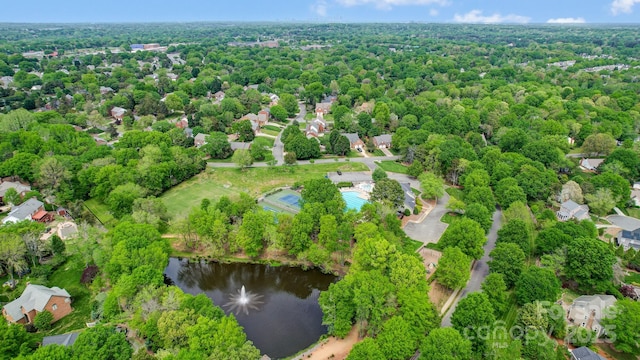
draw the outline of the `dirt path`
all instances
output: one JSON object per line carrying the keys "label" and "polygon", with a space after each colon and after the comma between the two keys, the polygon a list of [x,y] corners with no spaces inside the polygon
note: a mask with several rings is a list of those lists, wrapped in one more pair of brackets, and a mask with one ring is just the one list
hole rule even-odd
{"label": "dirt path", "polygon": [[355,344],[359,342],[357,328],[355,325],[348,335],[344,339],[340,339],[333,337],[329,338],[308,351],[295,358],[297,360],[324,360],[328,359],[335,360],[341,360],[345,359]]}

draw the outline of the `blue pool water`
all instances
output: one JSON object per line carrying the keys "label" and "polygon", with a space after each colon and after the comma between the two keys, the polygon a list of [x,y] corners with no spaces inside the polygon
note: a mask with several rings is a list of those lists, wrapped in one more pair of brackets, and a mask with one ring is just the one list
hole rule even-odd
{"label": "blue pool water", "polygon": [[361,207],[368,201],[359,196],[359,193],[355,191],[344,191],[340,193],[342,194],[342,196],[346,203],[347,209],[355,209],[356,211],[360,211]]}

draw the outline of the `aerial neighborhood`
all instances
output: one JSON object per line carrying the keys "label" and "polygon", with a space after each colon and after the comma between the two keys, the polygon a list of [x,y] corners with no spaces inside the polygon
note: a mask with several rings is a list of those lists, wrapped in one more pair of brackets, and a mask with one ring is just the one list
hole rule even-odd
{"label": "aerial neighborhood", "polygon": [[640,60],[637,26],[470,25],[425,23],[373,24],[307,23],[62,24],[52,31],[47,24],[0,23],[0,305],[4,319],[0,327],[0,358],[35,359],[550,359],[631,359],[640,356]]}

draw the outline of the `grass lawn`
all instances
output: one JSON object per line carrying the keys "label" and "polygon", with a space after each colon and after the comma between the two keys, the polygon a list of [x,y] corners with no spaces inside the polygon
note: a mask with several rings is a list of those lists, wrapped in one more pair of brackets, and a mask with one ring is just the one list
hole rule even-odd
{"label": "grass lawn", "polygon": [[508,330],[514,325],[518,314],[518,307],[516,301],[515,292],[511,292],[507,299],[507,304],[505,308],[505,311],[499,319],[505,321],[505,326]]}
{"label": "grass lawn", "polygon": [[341,162],[339,163],[319,164],[285,167],[279,166],[275,167],[251,168],[242,171],[236,168],[227,168],[209,169],[193,178],[178,185],[164,193],[160,197],[167,207],[169,213],[175,218],[186,217],[192,207],[199,206],[202,199],[207,198],[214,202],[222,196],[237,197],[242,191],[255,198],[270,190],[280,187],[293,185],[294,182],[300,182],[325,176],[327,172],[332,172],[338,170],[345,171],[364,171],[368,169],[363,163],[349,163]]}
{"label": "grass lawn", "polygon": [[313,120],[315,117],[315,113],[313,112],[307,112],[304,117],[304,119],[308,121],[309,120]]}
{"label": "grass lawn", "polygon": [[385,154],[382,150],[378,149],[376,149],[371,153],[369,153],[373,155],[371,156],[385,156]]}
{"label": "grass lawn", "polygon": [[412,253],[417,251],[423,244],[422,242],[407,238],[405,241],[404,247],[407,252],[411,252]]}
{"label": "grass lawn", "polygon": [[640,208],[635,208],[635,207],[633,208],[628,208],[626,209],[629,216],[640,219]]}
{"label": "grass lawn", "polygon": [[277,136],[280,132],[280,130],[275,131],[273,130],[269,130],[264,128],[260,130],[261,132],[261,133],[272,136],[277,137]]}
{"label": "grass lawn", "polygon": [[275,139],[267,137],[259,136],[255,137],[252,143],[252,146],[254,146],[273,147],[275,140]]}
{"label": "grass lawn", "polygon": [[117,221],[111,214],[106,204],[103,203],[97,199],[91,199],[83,202],[87,209],[96,216],[97,219],[106,227],[110,227],[114,225]]}
{"label": "grass lawn", "polygon": [[457,221],[463,217],[462,215],[455,213],[449,212],[442,216],[441,221],[444,223],[451,224]]}
{"label": "grass lawn", "polygon": [[445,191],[451,196],[459,200],[463,201],[464,199],[464,192],[460,189],[453,187],[447,187]]}
{"label": "grass lawn", "polygon": [[407,167],[397,162],[389,160],[385,160],[385,161],[376,162],[377,165],[381,168],[386,171],[391,172],[406,174],[407,170]]}
{"label": "grass lawn", "polygon": [[272,125],[266,125],[262,128],[265,129],[273,131],[278,131],[278,132],[282,130],[282,128],[278,126]]}
{"label": "grass lawn", "polygon": [[53,324],[53,328],[47,334],[59,334],[68,332],[73,330],[86,328],[86,322],[91,322],[91,292],[86,286],[80,283],[81,276],[84,269],[84,263],[79,256],[72,256],[49,276],[47,283],[49,287],[56,286],[67,290],[72,297],[72,306],[74,310],[67,316]]}
{"label": "grass lawn", "polygon": [[637,360],[637,357],[631,354],[628,354],[615,351],[611,346],[611,345],[604,343],[599,344],[595,345],[613,358],[620,360]]}
{"label": "grass lawn", "polygon": [[346,154],[347,158],[355,158],[364,157],[363,153],[361,153],[355,150],[350,150],[349,153]]}
{"label": "grass lawn", "polygon": [[640,284],[640,274],[638,273],[631,273],[624,278],[625,283],[633,283]]}

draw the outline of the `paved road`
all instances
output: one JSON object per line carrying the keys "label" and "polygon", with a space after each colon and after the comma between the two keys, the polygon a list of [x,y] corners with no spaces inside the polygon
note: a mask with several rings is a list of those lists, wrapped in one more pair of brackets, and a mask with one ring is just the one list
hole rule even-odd
{"label": "paved road", "polygon": [[[284,145],[281,140],[282,130],[277,136],[275,140],[274,145],[272,152],[274,158],[277,162],[277,164],[284,164]],[[306,107],[304,103],[299,103],[299,108],[300,110],[298,114],[295,119],[300,123],[305,121],[304,118],[307,112]],[[290,120],[285,126],[285,127],[292,123]]]}
{"label": "paved road", "polygon": [[440,238],[446,229],[448,224],[441,222],[440,220],[448,211],[445,207],[449,200],[449,195],[445,192],[443,197],[439,198],[436,205],[421,223],[408,222],[404,228],[405,233],[412,239],[426,243],[436,243]]}
{"label": "paved road", "polygon": [[[354,162],[363,163],[368,166],[371,171],[376,168],[375,161],[391,160],[395,160],[399,158],[398,156],[389,157],[379,156],[381,157],[357,158],[348,158],[349,162]],[[231,168],[238,166],[234,163],[207,162],[207,166],[215,168]],[[313,163],[317,164],[336,163],[336,159],[316,159]],[[265,162],[257,162],[250,167],[266,167],[269,165]],[[307,165],[312,163],[308,160],[300,160],[295,163],[298,165]],[[347,162],[347,158],[337,160],[341,163]],[[397,175],[404,175],[402,174],[396,174],[392,175],[389,172],[389,177],[392,178]],[[277,165],[284,165],[284,161],[278,161]]]}
{"label": "paved road", "polygon": [[451,326],[451,316],[460,300],[470,293],[481,290],[481,284],[489,273],[488,262],[490,259],[489,254],[495,247],[498,231],[502,225],[502,213],[500,210],[496,210],[493,215],[493,223],[487,236],[487,241],[484,247],[484,256],[479,260],[475,262],[471,273],[471,277],[465,288],[460,292],[458,297],[451,306],[443,318],[441,325],[443,327],[447,327]]}

